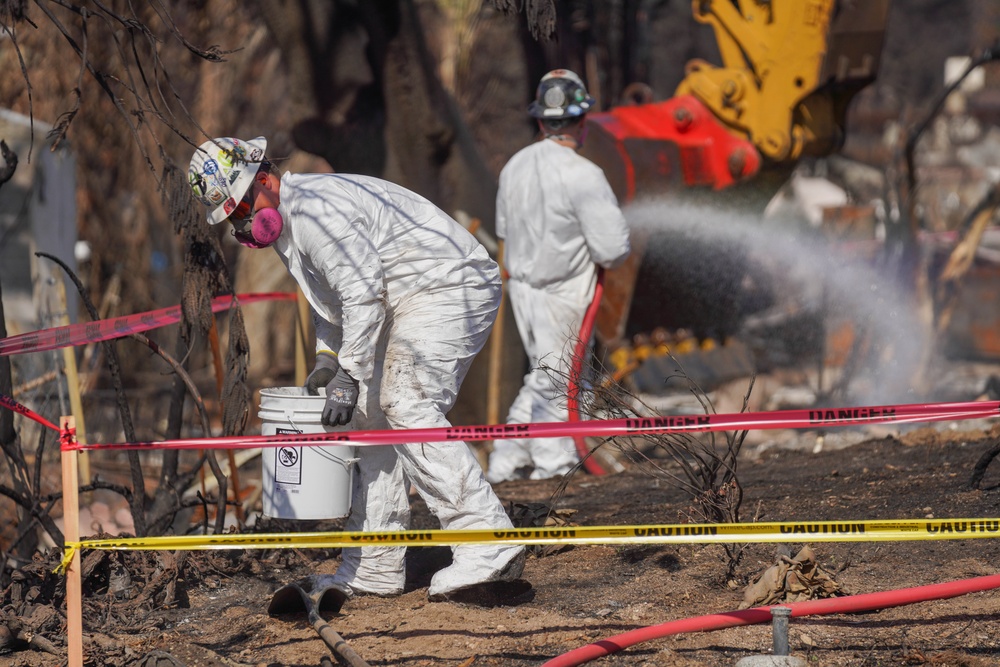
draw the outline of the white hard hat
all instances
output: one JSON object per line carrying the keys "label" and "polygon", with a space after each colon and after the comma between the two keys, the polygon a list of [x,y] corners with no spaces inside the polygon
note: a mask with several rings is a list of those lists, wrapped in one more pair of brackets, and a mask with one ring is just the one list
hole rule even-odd
{"label": "white hard hat", "polygon": [[217,224],[225,220],[233,211],[251,185],[264,158],[267,142],[263,136],[246,142],[236,138],[224,137],[205,142],[194,153],[189,168],[189,182],[196,197],[209,209],[208,220],[209,224]]}
{"label": "white hard hat", "polygon": [[542,77],[536,90],[536,99],[530,105],[528,111],[532,117],[540,119],[564,119],[582,116],[589,112],[595,103],[595,99],[589,95],[583,82],[577,74],[569,70],[557,69],[549,72]]}

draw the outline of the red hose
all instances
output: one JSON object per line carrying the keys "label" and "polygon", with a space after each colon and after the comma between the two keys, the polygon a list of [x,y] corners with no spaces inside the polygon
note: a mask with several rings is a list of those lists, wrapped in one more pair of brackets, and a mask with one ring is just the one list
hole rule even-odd
{"label": "red hose", "polygon": [[[571,365],[567,398],[568,416],[568,422],[579,422],[580,418],[577,399],[583,363],[587,360],[587,351],[603,292],[604,274],[604,269],[599,267],[597,275],[597,281],[593,298],[584,316],[575,348]],[[598,476],[607,473],[594,458],[590,456],[590,450],[583,436],[573,436],[577,451],[587,471]]]}
{"label": "red hose", "polygon": [[[771,607],[767,606],[677,620],[628,632],[578,648],[545,662],[541,667],[574,667],[642,642],[678,634],[714,630],[769,622],[771,618]],[[1000,588],[1000,574],[911,588],[778,605],[790,608],[794,617],[870,611],[920,602],[950,598],[970,593]]]}

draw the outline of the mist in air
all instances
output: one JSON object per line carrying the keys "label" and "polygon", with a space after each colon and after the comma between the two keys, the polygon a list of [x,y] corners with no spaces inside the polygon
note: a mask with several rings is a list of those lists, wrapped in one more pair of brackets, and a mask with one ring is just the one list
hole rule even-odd
{"label": "mist in air", "polygon": [[[659,325],[669,328],[688,327],[695,336],[722,341],[731,336],[741,337],[754,322],[777,321],[795,322],[798,315],[811,314],[829,329],[848,326],[856,339],[865,341],[864,352],[850,355],[845,364],[852,364],[841,398],[857,405],[938,400],[918,389],[929,337],[913,303],[913,297],[896,288],[895,281],[878,273],[871,258],[880,250],[872,245],[839,246],[802,223],[765,219],[761,216],[668,199],[639,201],[625,208],[625,214],[633,230],[648,233],[649,242],[640,272],[630,318],[636,331]],[[783,329],[783,340],[772,339],[773,346],[818,345],[816,340],[795,341],[796,336],[816,338],[807,326],[797,333],[794,324]],[[827,368],[824,374],[835,378],[843,369]]]}

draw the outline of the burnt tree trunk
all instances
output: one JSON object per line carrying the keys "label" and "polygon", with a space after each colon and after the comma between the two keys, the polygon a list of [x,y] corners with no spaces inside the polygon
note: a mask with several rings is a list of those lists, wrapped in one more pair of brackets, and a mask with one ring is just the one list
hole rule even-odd
{"label": "burnt tree trunk", "polygon": [[[283,57],[290,79],[288,83],[292,146],[286,147],[324,158],[335,171],[372,175],[396,182],[423,195],[453,216],[461,211],[478,220],[492,235],[497,177],[487,166],[455,100],[441,84],[436,63],[426,41],[425,14],[435,10],[434,6],[409,0],[375,3],[355,3],[314,0],[292,5],[261,3],[261,11],[268,29]],[[475,404],[457,408],[465,413],[461,421],[484,420],[484,409],[478,395]],[[474,387],[485,382],[482,359],[471,370],[467,384]],[[258,272],[248,264],[243,271]],[[518,378],[522,369],[515,363]]]}

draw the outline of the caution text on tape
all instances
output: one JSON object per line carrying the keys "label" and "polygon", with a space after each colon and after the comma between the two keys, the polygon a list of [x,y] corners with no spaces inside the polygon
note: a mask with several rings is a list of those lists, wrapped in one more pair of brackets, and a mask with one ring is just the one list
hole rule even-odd
{"label": "caution text on tape", "polygon": [[221,549],[338,548],[374,545],[425,546],[447,546],[502,543],[532,545],[565,544],[659,544],[800,542],[895,541],[1000,538],[1000,518],[945,519],[782,522],[724,524],[664,524],[624,526],[577,526],[534,528],[514,528],[503,530],[419,530],[384,532],[271,533],[259,534],[230,534],[203,536],[177,536],[95,539],[69,544],[66,547],[110,550],[208,550]]}

